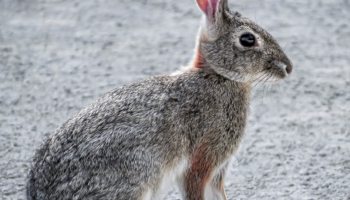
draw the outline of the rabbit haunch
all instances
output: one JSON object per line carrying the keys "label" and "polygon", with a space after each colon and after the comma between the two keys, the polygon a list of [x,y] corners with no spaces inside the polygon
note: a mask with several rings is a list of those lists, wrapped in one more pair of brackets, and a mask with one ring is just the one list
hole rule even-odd
{"label": "rabbit haunch", "polygon": [[177,185],[184,200],[227,199],[223,185],[224,176],[232,156],[237,150],[244,134],[250,102],[250,93],[253,83],[260,82],[278,81],[286,77],[291,73],[292,65],[273,37],[253,22],[237,13],[230,12],[226,0],[196,0],[204,15],[204,19],[199,32],[195,56],[190,66],[182,71],[170,76],[156,76],[115,89],[82,110],[66,122],[49,136],[38,150],[34,156],[28,178],[27,195],[28,200],[41,199],[101,199],[136,200],[161,199],[168,186]]}

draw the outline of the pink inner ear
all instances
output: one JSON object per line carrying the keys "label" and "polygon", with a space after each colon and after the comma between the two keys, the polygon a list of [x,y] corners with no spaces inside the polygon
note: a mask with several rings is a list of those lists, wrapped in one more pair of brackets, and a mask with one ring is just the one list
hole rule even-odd
{"label": "pink inner ear", "polygon": [[[220,1],[218,0],[197,0],[197,2],[199,6],[204,12],[207,16],[213,16],[214,18],[217,8],[217,3]],[[212,11],[212,13],[209,12]]]}

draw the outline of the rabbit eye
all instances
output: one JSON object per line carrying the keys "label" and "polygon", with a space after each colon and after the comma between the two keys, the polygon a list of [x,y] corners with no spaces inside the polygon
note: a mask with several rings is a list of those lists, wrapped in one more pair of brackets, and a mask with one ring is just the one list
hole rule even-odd
{"label": "rabbit eye", "polygon": [[247,47],[251,47],[255,45],[256,41],[256,40],[253,34],[249,33],[247,33],[243,34],[240,38],[240,42],[242,46]]}

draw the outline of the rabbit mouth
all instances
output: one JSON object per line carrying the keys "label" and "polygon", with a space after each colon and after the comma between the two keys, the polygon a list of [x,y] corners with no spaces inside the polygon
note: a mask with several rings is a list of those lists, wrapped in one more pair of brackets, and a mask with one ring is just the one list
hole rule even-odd
{"label": "rabbit mouth", "polygon": [[286,76],[285,77],[281,77],[281,76],[275,73],[268,73],[270,74],[266,80],[261,81],[264,83],[275,83],[279,81],[280,80],[284,79]]}

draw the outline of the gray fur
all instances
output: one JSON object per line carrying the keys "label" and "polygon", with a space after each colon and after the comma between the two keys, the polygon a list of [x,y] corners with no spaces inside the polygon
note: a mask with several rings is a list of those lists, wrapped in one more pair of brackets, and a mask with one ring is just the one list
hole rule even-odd
{"label": "gray fur", "polygon": [[[251,86],[257,82],[265,82],[269,79],[279,80],[288,76],[282,66],[291,66],[290,62],[276,42],[270,35],[250,20],[228,10],[226,0],[219,3],[214,23],[201,28],[197,47],[204,65],[197,69],[192,66],[174,76],[157,76],[113,90],[76,114],[48,137],[34,156],[27,186],[27,199],[100,199],[137,200],[142,199],[147,190],[156,191],[165,172],[186,156],[190,162],[198,147],[204,143],[206,153],[212,155],[213,160],[207,161],[215,168],[223,165],[227,167],[227,162],[238,147],[244,133],[248,111]],[[259,34],[263,42],[261,46],[253,49],[244,48],[237,43],[240,32],[248,30]],[[220,169],[218,174],[213,175],[213,184],[219,184],[224,172]],[[186,198],[191,199],[188,193]]]}

